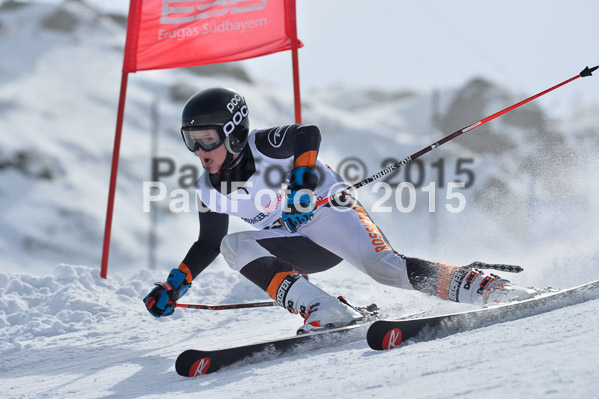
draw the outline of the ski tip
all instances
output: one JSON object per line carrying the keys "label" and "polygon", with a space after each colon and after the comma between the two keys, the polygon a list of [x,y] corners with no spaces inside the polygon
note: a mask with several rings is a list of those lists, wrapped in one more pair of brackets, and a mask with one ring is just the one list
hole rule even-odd
{"label": "ski tip", "polygon": [[378,350],[390,350],[399,347],[403,339],[403,334],[400,328],[390,328],[386,326],[386,323],[381,323],[375,322],[369,329],[367,333],[367,342],[371,349]]}
{"label": "ski tip", "polygon": [[397,348],[401,344],[402,340],[402,331],[398,328],[393,328],[385,334],[382,344],[382,350],[389,350]]}
{"label": "ski tip", "polygon": [[592,72],[593,72],[598,69],[599,69],[599,65],[591,68],[590,68],[587,66],[582,72],[581,70],[580,76],[583,77],[592,76]]}
{"label": "ski tip", "polygon": [[211,364],[211,360],[210,357],[204,356],[205,357],[198,356],[195,350],[187,350],[179,355],[175,364],[176,373],[185,377],[195,377],[215,371],[210,368]]}

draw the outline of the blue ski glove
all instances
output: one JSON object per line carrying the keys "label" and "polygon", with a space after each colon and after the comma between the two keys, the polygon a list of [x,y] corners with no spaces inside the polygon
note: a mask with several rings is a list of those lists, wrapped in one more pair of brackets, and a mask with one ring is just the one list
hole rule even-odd
{"label": "blue ski glove", "polygon": [[173,314],[176,303],[176,301],[186,293],[191,286],[191,283],[186,280],[191,281],[191,277],[187,278],[188,276],[186,273],[178,269],[172,269],[168,277],[166,282],[155,283],[156,286],[143,300],[148,311],[155,317],[168,316]]}
{"label": "blue ski glove", "polygon": [[314,194],[313,191],[316,187],[318,183],[318,176],[315,171],[308,167],[303,166],[295,168],[291,171],[289,179],[289,189],[287,195],[287,200],[282,212],[281,221],[282,225],[291,233],[295,233],[299,227],[313,219],[313,211],[315,207],[313,199]]}

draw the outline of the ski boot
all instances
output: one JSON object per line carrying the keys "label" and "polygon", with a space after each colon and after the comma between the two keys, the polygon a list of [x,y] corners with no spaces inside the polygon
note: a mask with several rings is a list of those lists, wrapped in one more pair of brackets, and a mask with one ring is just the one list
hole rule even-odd
{"label": "ski boot", "polygon": [[458,302],[471,304],[484,307],[495,304],[501,304],[531,298],[540,292],[535,289],[522,287],[511,283],[508,279],[504,279],[493,273],[486,275],[482,270],[466,266],[459,269],[453,274],[449,288],[449,299]]}
{"label": "ski boot", "polygon": [[351,306],[328,294],[305,279],[298,274],[291,274],[280,285],[277,291],[276,298],[277,303],[287,309],[289,312],[301,315],[305,320],[304,325],[298,329],[297,334],[302,334],[315,331],[341,327],[353,324],[364,319],[365,316]]}

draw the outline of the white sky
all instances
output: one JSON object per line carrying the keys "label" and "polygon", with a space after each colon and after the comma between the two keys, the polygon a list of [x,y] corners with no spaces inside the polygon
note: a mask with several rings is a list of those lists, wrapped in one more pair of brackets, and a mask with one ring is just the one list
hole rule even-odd
{"label": "white sky", "polygon": [[[460,84],[477,75],[485,76],[510,88],[532,95],[576,75],[585,67],[599,65],[599,1],[586,0],[519,0],[450,0],[416,0],[412,1],[390,0],[297,0],[298,34],[305,46],[300,52],[300,80],[304,90],[334,82],[357,86],[371,86],[385,88],[411,88],[423,91]],[[576,95],[599,104],[599,70],[595,77],[577,81],[545,96],[545,103],[568,101]],[[262,69],[265,78],[281,83],[292,78],[283,65],[290,65],[290,55],[283,53],[249,61],[255,75]]]}
{"label": "white sky", "polygon": [[[299,53],[302,92],[336,83],[352,86],[427,91],[435,88],[461,85],[473,76],[483,76],[526,95],[532,95],[576,75],[585,67],[599,65],[598,24],[599,0],[412,0],[297,0],[298,35],[305,45]],[[292,90],[291,56],[288,51],[243,62],[256,78]],[[542,98],[543,104],[557,108],[567,106],[575,96],[586,102],[599,105],[599,70],[594,77],[576,81]],[[127,12],[129,2],[125,0],[86,0],[97,7]]]}

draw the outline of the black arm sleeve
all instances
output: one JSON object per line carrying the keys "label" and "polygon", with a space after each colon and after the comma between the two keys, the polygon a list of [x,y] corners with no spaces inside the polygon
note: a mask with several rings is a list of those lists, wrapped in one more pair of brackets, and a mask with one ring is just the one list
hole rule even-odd
{"label": "black arm sleeve", "polygon": [[[220,254],[220,245],[222,240],[227,233],[228,229],[229,216],[226,214],[222,214],[210,211],[205,212],[199,212],[200,231],[198,240],[192,245],[184,259],[183,262],[190,270],[194,279],[209,265],[213,262],[216,257]],[[202,204],[203,208],[206,209],[205,205]]]}
{"label": "black arm sleeve", "polygon": [[406,267],[409,281],[413,288],[422,292],[432,295],[438,295],[437,283],[439,279],[439,274],[440,272],[438,263],[416,258],[399,255],[406,260]]}
{"label": "black arm sleeve", "polygon": [[284,159],[293,156],[297,157],[308,151],[316,151],[318,152],[321,140],[321,134],[319,128],[314,125],[296,125],[291,125],[272,128],[261,131],[256,134],[256,145],[259,151],[271,158],[280,159]]}

